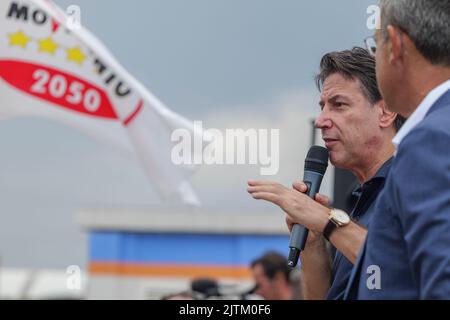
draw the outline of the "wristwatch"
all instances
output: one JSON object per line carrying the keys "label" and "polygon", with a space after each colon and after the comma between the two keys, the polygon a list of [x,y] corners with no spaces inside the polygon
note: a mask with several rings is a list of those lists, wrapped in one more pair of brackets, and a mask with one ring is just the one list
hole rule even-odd
{"label": "wristwatch", "polygon": [[329,221],[323,231],[323,235],[329,242],[329,238],[333,232],[337,228],[343,227],[349,224],[351,220],[349,216],[345,211],[338,209],[331,209],[329,215]]}

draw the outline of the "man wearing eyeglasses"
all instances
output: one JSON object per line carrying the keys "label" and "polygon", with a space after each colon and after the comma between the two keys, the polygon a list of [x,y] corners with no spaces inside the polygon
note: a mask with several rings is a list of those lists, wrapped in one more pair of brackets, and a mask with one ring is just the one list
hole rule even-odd
{"label": "man wearing eyeglasses", "polygon": [[369,228],[366,243],[353,271],[346,295],[348,299],[450,299],[450,87],[450,2],[446,0],[381,0],[381,30],[376,30],[375,41],[367,40],[371,51],[376,55],[378,81],[383,97],[392,110],[409,118],[393,141],[398,149],[383,192],[376,203],[373,218]]}

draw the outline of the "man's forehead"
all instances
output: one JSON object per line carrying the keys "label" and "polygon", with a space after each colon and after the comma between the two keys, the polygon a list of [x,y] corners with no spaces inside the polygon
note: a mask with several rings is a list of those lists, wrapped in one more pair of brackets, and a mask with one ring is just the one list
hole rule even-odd
{"label": "man's forehead", "polygon": [[265,277],[265,275],[263,267],[261,264],[256,264],[253,268],[253,272],[254,276],[258,278]]}
{"label": "man's forehead", "polygon": [[345,97],[352,93],[356,90],[360,90],[359,82],[357,79],[353,79],[345,77],[339,74],[333,74],[326,78],[324,82],[321,94],[321,100],[328,99],[338,95]]}

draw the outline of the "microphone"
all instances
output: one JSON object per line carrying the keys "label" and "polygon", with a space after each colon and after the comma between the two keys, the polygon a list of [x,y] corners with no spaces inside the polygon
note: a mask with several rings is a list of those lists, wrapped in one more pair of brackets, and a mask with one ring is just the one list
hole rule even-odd
{"label": "microphone", "polygon": [[[312,146],[309,151],[305,160],[304,173],[303,181],[308,186],[307,194],[309,197],[314,199],[316,194],[319,192],[320,186],[328,165],[329,151],[325,148],[318,146]],[[289,246],[290,250],[288,260],[288,267],[294,267],[297,265],[300,253],[304,249],[308,236],[309,230],[298,224],[294,224],[292,229]]]}

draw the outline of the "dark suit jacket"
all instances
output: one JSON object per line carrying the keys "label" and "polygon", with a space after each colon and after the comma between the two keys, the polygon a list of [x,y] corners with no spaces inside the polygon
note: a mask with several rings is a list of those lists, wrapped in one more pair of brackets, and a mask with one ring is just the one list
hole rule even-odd
{"label": "dark suit jacket", "polygon": [[384,188],[376,202],[366,242],[352,272],[346,291],[346,299],[450,299],[450,91],[447,91],[431,108],[425,117],[401,142]]}

